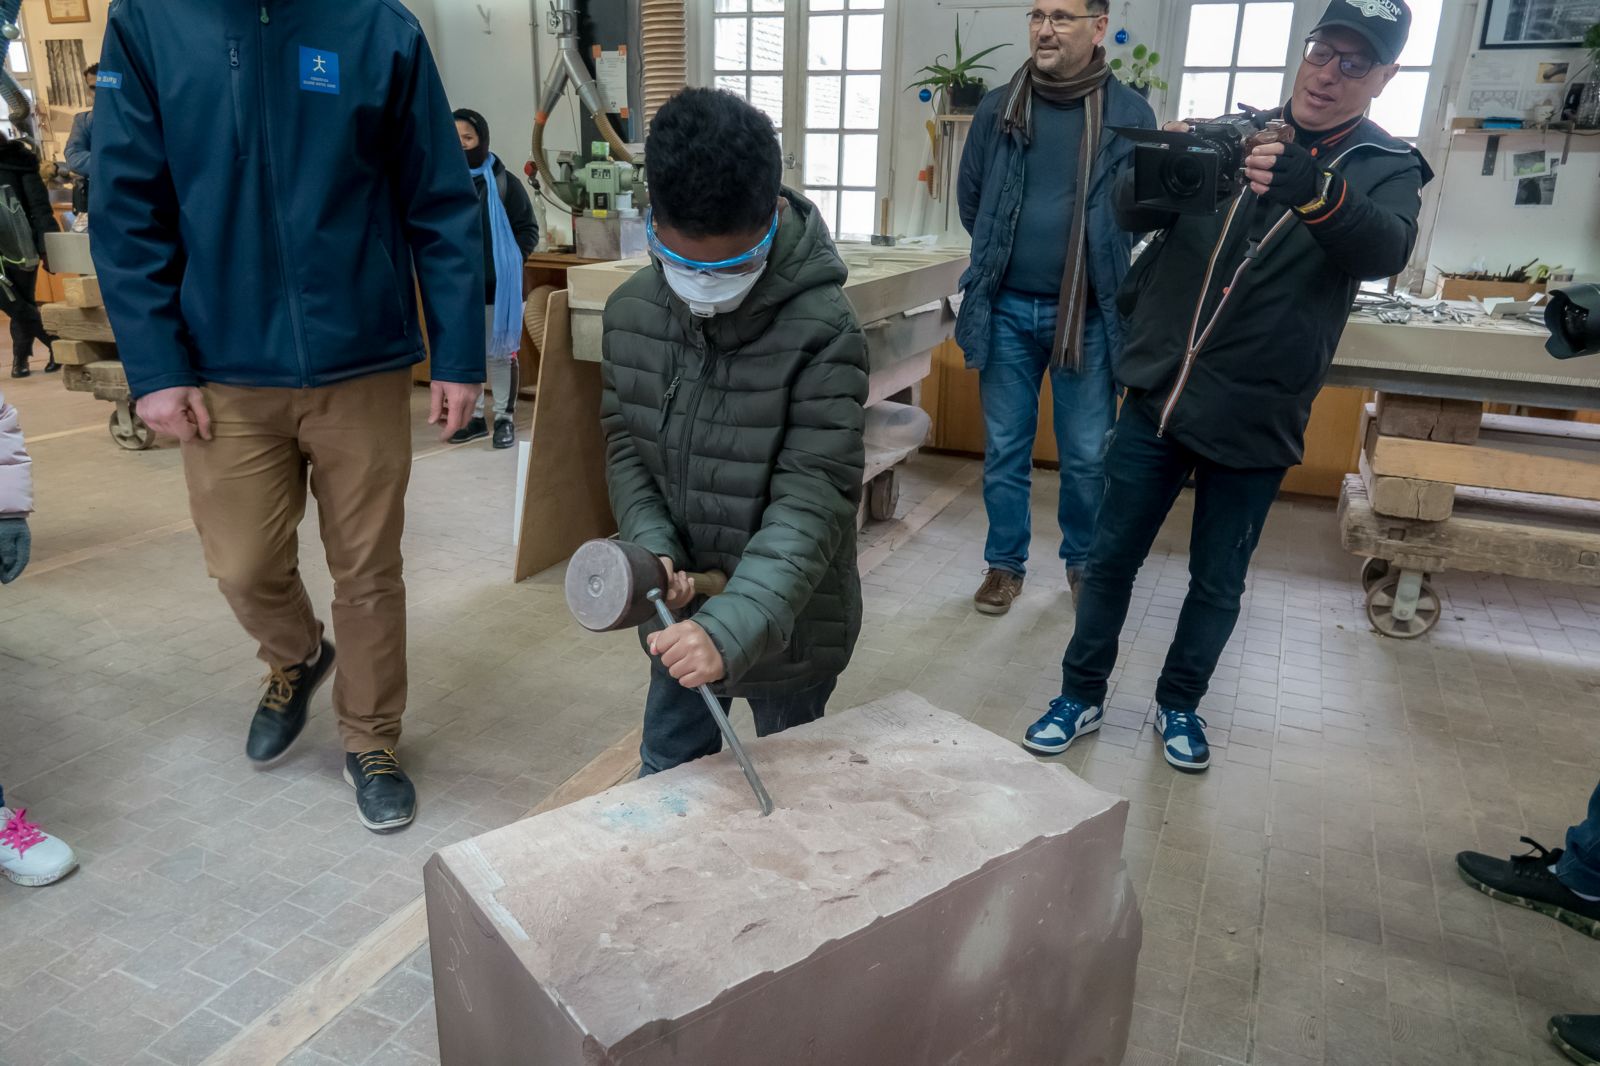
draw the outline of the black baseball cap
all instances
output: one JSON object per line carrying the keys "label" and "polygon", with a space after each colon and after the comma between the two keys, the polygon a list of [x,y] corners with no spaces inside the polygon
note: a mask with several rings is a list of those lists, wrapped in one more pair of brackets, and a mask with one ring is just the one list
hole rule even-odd
{"label": "black baseball cap", "polygon": [[1347,28],[1357,33],[1371,45],[1375,57],[1381,65],[1393,64],[1403,51],[1408,38],[1413,15],[1405,0],[1333,0],[1326,12],[1312,32],[1332,27]]}

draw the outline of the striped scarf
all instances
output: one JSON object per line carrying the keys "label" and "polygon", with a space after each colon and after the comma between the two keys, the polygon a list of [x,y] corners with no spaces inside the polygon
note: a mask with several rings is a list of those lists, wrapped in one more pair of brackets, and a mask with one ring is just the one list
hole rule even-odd
{"label": "striped scarf", "polygon": [[1036,94],[1051,103],[1062,104],[1083,100],[1085,111],[1083,142],[1079,155],[1079,171],[1071,231],[1052,348],[1052,365],[1076,372],[1082,367],[1084,321],[1087,311],[1088,273],[1086,227],[1087,202],[1103,128],[1106,96],[1105,87],[1111,75],[1104,48],[1097,46],[1088,65],[1072,79],[1058,80],[1039,72],[1032,59],[1021,67],[1011,81],[1003,113],[1002,132],[1019,134],[1024,146],[1031,144],[1033,102]]}

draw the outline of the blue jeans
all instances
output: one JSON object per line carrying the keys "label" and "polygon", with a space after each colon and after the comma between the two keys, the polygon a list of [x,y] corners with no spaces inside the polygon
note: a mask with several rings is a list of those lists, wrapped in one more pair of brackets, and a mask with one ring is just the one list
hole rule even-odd
{"label": "blue jeans", "polygon": [[1566,840],[1565,853],[1556,867],[1556,875],[1568,888],[1588,896],[1600,896],[1600,785],[1597,786],[1589,801],[1587,819],[1582,823],[1569,829]]}
{"label": "blue jeans", "polygon": [[[721,733],[697,689],[684,688],[653,659],[651,683],[647,697],[640,754],[641,778],[720,751],[723,744]],[[766,736],[822,718],[828,700],[837,685],[837,678],[830,678],[815,687],[785,696],[750,700],[758,736]],[[726,712],[734,700],[725,697],[719,701]]]}
{"label": "blue jeans", "polygon": [[1078,596],[1075,631],[1063,659],[1063,695],[1090,705],[1103,703],[1116,657],[1135,579],[1173,503],[1192,473],[1196,487],[1189,562],[1190,584],[1157,687],[1157,703],[1171,710],[1192,711],[1198,706],[1237,621],[1249,563],[1286,470],[1282,468],[1239,469],[1224,467],[1201,457],[1169,437],[1158,436],[1156,423],[1134,402],[1125,402],[1107,453],[1105,504]]}
{"label": "blue jeans", "polygon": [[1055,432],[1060,462],[1058,522],[1063,536],[1059,555],[1069,569],[1082,567],[1087,559],[1102,496],[1105,441],[1115,419],[1115,390],[1109,348],[1099,312],[1091,305],[1085,324],[1083,367],[1076,373],[1049,367],[1057,315],[1057,297],[1038,297],[1001,289],[994,299],[991,353],[978,378],[985,430],[984,500],[989,526],[985,555],[987,566],[1024,576],[1031,537],[1031,470],[1043,375],[1050,368]]}

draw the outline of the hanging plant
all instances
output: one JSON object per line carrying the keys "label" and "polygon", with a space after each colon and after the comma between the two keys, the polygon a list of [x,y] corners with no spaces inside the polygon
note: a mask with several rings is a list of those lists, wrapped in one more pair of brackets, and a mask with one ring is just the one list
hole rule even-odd
{"label": "hanging plant", "polygon": [[1148,49],[1144,44],[1134,46],[1128,62],[1121,57],[1112,58],[1108,65],[1115,75],[1125,84],[1147,95],[1150,90],[1167,91],[1168,83],[1157,74],[1155,69],[1161,58],[1159,53]]}

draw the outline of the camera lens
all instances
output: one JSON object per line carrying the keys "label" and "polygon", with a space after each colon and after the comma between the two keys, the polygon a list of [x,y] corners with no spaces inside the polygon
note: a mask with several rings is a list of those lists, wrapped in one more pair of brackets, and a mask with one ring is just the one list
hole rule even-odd
{"label": "camera lens", "polygon": [[1200,193],[1206,179],[1206,169],[1193,155],[1183,154],[1170,161],[1162,176],[1163,185],[1170,196],[1180,199],[1189,199]]}

